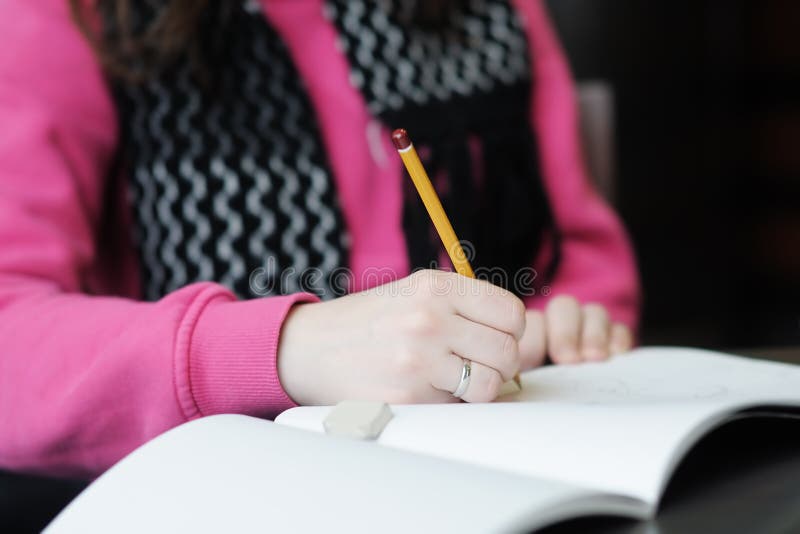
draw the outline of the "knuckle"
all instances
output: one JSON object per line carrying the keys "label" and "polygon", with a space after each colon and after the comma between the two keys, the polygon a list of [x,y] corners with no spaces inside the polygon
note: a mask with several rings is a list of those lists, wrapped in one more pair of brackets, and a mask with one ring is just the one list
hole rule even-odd
{"label": "knuckle", "polygon": [[578,302],[577,298],[571,295],[559,295],[556,299],[557,301],[571,305],[576,305],[579,303]]}
{"label": "knuckle", "polygon": [[596,303],[590,303],[583,306],[584,313],[588,316],[591,316],[604,322],[608,322],[608,314],[604,306]]}
{"label": "knuckle", "polygon": [[414,294],[420,297],[428,297],[433,293],[432,289],[434,285],[433,281],[435,274],[435,272],[431,270],[417,270],[409,278],[413,286]]}
{"label": "knuckle", "polygon": [[424,366],[424,355],[418,350],[408,348],[397,351],[395,359],[395,367],[402,376],[415,376],[421,371]]}
{"label": "knuckle", "polygon": [[420,269],[413,272],[410,276],[410,278],[415,279],[427,279],[432,276],[434,271],[427,269]]}
{"label": "knuckle", "polygon": [[601,304],[593,302],[585,303],[583,307],[585,311],[595,313],[601,313],[605,312],[605,308]]}
{"label": "knuckle", "polygon": [[553,309],[577,307],[580,306],[576,298],[569,295],[558,295],[551,300],[548,306],[549,309]]}
{"label": "knuckle", "polygon": [[434,335],[440,330],[441,320],[435,311],[426,307],[421,307],[408,314],[403,324],[403,329],[405,334],[412,337],[429,337]]}
{"label": "knuckle", "polygon": [[451,293],[452,289],[456,286],[456,275],[452,273],[427,269],[418,271],[411,275],[410,280],[413,290],[413,294],[419,298],[427,300],[444,297]]}

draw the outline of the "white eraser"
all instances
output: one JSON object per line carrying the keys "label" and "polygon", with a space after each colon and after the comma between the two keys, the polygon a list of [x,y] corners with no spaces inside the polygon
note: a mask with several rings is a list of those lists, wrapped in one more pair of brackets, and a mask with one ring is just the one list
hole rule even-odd
{"label": "white eraser", "polygon": [[373,440],[378,438],[385,427],[393,416],[388,404],[379,402],[359,401],[343,401],[333,408],[323,422],[324,427],[327,434],[363,440]]}

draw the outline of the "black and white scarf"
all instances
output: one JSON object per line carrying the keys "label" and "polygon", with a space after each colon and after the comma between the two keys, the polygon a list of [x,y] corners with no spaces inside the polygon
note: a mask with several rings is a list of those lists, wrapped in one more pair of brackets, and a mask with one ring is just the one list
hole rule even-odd
{"label": "black and white scarf", "polygon": [[[226,46],[216,61],[210,89],[198,81],[188,57],[144,84],[115,84],[127,174],[131,185],[135,227],[145,298],[154,300],[189,283],[206,280],[222,283],[244,298],[306,290],[326,298],[343,293],[341,269],[348,265],[348,236],[314,110],[288,50],[255,1],[237,5],[224,24],[211,16],[209,30]],[[508,0],[466,0],[441,28],[423,28],[413,22],[413,2],[401,0],[328,0],[324,12],[339,32],[341,46],[351,65],[351,82],[363,95],[371,113],[390,128],[406,127],[423,151],[459,237],[472,244],[474,265],[511,273],[531,265],[545,235],[557,238],[538,168],[536,143],[529,124],[530,60],[524,30]],[[442,250],[423,208],[408,184],[403,222],[412,267],[429,267]],[[157,14],[157,0],[138,3],[140,20]]]}

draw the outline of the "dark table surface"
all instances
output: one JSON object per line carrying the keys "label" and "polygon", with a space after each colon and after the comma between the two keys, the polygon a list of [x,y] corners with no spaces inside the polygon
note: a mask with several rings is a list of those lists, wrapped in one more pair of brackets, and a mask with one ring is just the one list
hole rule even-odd
{"label": "dark table surface", "polygon": [[[722,427],[702,441],[690,452],[672,478],[655,518],[648,521],[636,521],[597,517],[587,518],[560,524],[540,532],[548,534],[587,533],[612,534],[692,534],[736,533],[779,534],[800,533],[800,420],[753,418]],[[800,364],[800,348],[743,350],[729,352],[757,358]]]}
{"label": "dark table surface", "polygon": [[[595,517],[560,524],[546,530],[546,534],[587,533],[614,534],[687,534],[744,533],[775,534],[800,533],[800,425],[799,421],[752,418],[720,429],[698,444],[682,463],[665,492],[657,517],[649,521],[635,521]],[[0,472],[0,532],[37,532],[86,485],[82,482],[41,479]],[[800,364],[800,348],[794,349],[767,349],[728,351],[746,356]]]}

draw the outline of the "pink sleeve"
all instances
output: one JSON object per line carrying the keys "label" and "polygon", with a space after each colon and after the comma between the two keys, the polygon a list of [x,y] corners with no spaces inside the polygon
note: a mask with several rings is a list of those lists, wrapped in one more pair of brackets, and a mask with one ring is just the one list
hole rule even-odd
{"label": "pink sleeve", "polygon": [[74,476],[95,476],[143,442],[187,420],[210,414],[229,412],[269,417],[293,405],[278,381],[276,359],[278,338],[283,318],[293,303],[314,298],[306,295],[238,302],[222,287],[208,282],[187,287],[155,303],[83,295],[85,276],[97,258],[94,239],[99,221],[104,177],[115,148],[117,134],[113,107],[90,51],[70,22],[64,1],[7,0],[0,4],[0,148],[0,466],[11,469]]}
{"label": "pink sleeve", "polygon": [[[558,228],[563,238],[561,263],[551,286],[550,297],[560,294],[570,294],[585,302],[596,302],[606,305],[613,319],[637,328],[639,306],[639,288],[634,256],[626,233],[619,219],[589,183],[580,140],[579,123],[574,85],[563,51],[541,0],[516,0],[529,32],[531,53],[534,65],[534,93],[532,121],[539,140],[543,177]],[[538,295],[528,302],[533,307],[543,307],[547,298]]]}

